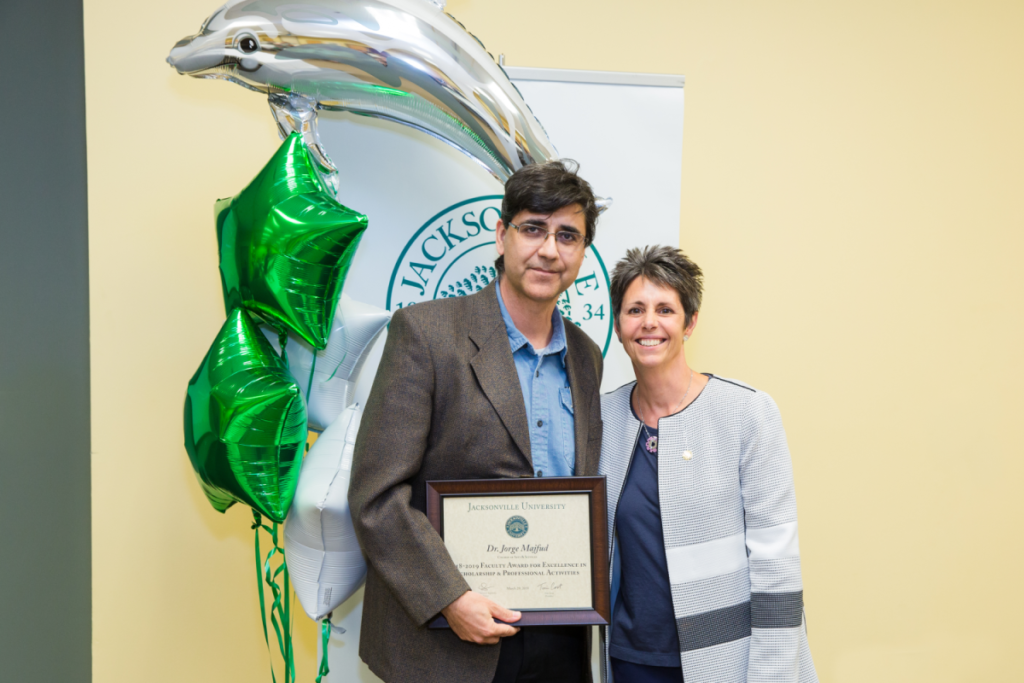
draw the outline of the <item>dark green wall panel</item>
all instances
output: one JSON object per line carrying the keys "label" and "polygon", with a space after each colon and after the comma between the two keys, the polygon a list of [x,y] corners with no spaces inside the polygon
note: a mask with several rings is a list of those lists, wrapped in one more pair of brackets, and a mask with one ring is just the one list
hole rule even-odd
{"label": "dark green wall panel", "polygon": [[82,0],[0,0],[0,67],[4,75],[0,105],[0,514],[4,526],[0,573],[0,681],[77,683],[91,681],[91,608],[89,351],[86,150]]}

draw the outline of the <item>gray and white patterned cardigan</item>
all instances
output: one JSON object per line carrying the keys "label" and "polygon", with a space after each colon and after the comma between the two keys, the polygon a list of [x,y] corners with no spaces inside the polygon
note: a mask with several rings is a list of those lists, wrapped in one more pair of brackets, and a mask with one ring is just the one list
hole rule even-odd
{"label": "gray and white patterned cardigan", "polygon": [[[804,617],[795,496],[790,458],[778,408],[768,395],[736,381],[712,376],[703,392],[683,411],[659,420],[658,481],[663,534],[684,679],[686,683],[817,682],[807,639]],[[610,545],[613,561],[611,576],[615,576],[615,512],[641,428],[629,405],[634,382],[602,396],[603,444],[599,472],[607,477]],[[610,681],[607,628],[602,628],[602,681]]]}

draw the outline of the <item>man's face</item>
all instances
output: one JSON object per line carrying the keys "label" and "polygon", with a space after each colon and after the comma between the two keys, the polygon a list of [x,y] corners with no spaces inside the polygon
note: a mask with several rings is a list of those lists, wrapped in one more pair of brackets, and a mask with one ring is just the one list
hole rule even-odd
{"label": "man's face", "polygon": [[537,233],[538,229],[552,233],[570,231],[586,237],[586,225],[585,216],[579,204],[571,204],[548,215],[524,211],[517,213],[512,220],[512,224],[519,226],[518,230],[498,221],[496,228],[496,245],[499,255],[504,255],[504,272],[510,286],[522,296],[537,302],[549,302],[557,300],[558,296],[570,286],[577,276],[585,255],[585,247],[581,238],[576,245],[568,245],[560,242],[556,235],[551,235],[538,244],[535,237],[531,240],[527,233]]}

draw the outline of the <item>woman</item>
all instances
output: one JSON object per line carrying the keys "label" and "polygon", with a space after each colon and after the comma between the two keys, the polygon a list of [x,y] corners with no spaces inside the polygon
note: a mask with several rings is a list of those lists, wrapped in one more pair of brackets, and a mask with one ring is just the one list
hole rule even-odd
{"label": "woman", "polygon": [[702,271],[679,250],[660,246],[629,250],[614,269],[611,288],[616,333],[633,365],[637,380],[601,397],[604,435],[599,473],[607,476],[612,557],[612,622],[602,633],[603,679],[623,683],[724,683],[817,681],[804,626],[795,498],[790,459],[779,413],[770,396],[736,381],[693,372],[686,361],[685,344],[696,328],[702,293]]}

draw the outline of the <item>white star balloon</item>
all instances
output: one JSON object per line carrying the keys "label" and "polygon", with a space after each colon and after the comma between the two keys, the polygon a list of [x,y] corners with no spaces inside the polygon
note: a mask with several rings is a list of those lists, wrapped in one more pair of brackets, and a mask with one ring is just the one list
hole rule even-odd
{"label": "white star balloon", "polygon": [[[297,382],[307,402],[307,410],[310,429],[321,431],[336,421],[341,412],[354,400],[355,381],[368,349],[390,320],[390,312],[353,299],[343,293],[340,298],[326,348],[318,352],[305,342],[290,334],[286,347],[290,372]],[[276,352],[281,353],[277,333],[264,326],[263,330]]]}
{"label": "white star balloon", "polygon": [[284,527],[285,555],[296,595],[310,618],[318,622],[350,597],[364,582],[366,567],[354,531],[347,497],[355,442],[362,411],[358,403],[346,409],[318,438],[303,461],[297,490]]}

